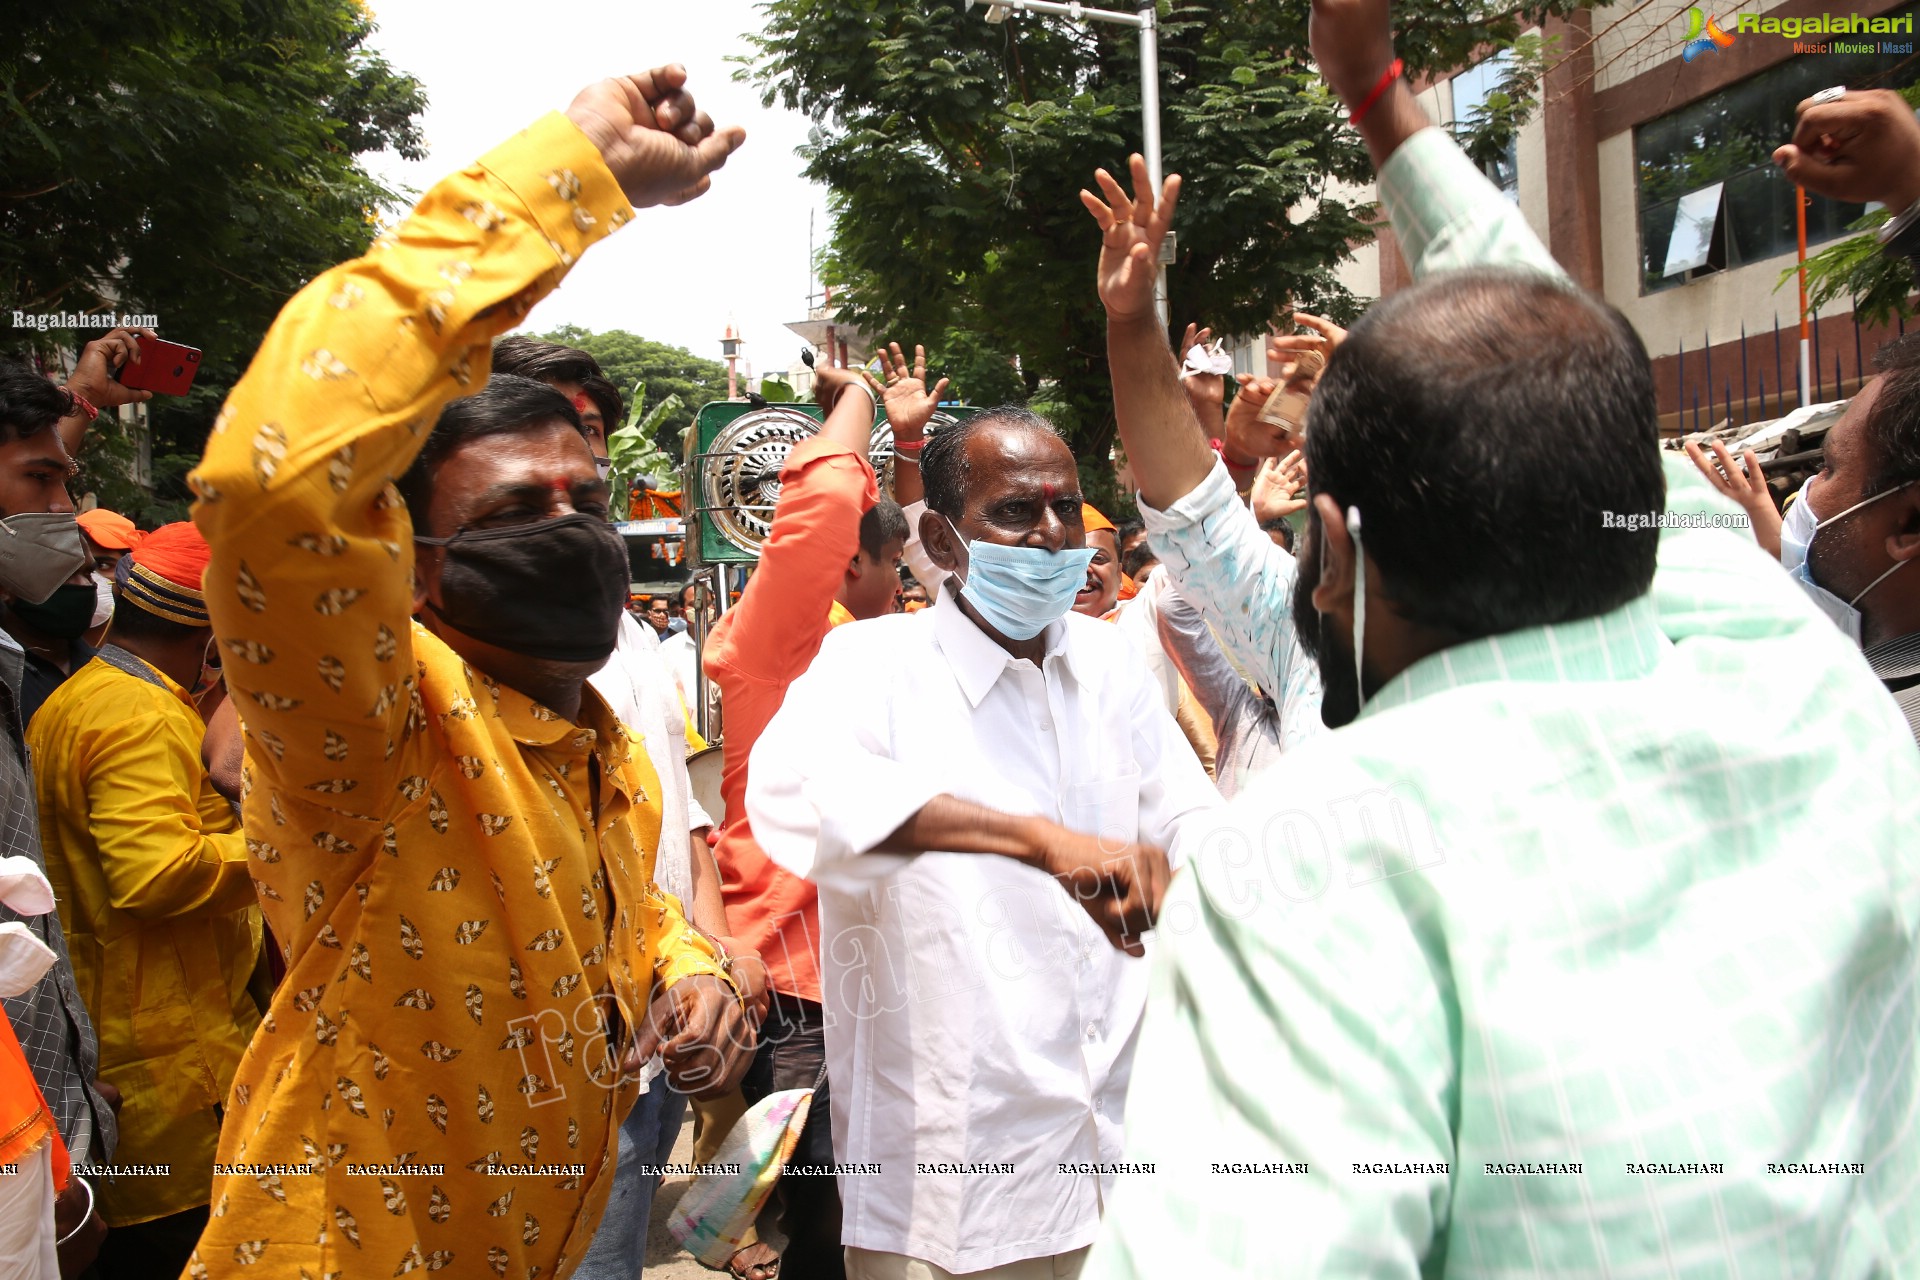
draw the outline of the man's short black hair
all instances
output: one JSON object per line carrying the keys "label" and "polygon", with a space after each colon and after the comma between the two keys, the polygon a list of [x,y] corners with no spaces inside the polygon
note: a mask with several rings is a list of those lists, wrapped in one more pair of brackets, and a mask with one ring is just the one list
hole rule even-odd
{"label": "man's short black hair", "polygon": [[1640,338],[1616,308],[1539,273],[1510,269],[1477,269],[1438,275],[1374,304],[1333,355],[1307,411],[1306,450],[1311,489],[1360,512],[1362,545],[1386,579],[1386,593],[1409,621],[1469,639],[1601,615],[1646,593],[1654,573],[1659,531],[1608,528],[1605,513],[1651,514],[1665,507],[1652,367]]}
{"label": "man's short black hair", "polygon": [[51,427],[74,411],[75,403],[71,393],[56,385],[24,361],[0,357],[0,444],[35,435]]}
{"label": "man's short black hair", "polygon": [[[1291,553],[1295,545],[1295,536],[1291,525],[1285,517],[1275,517],[1262,523],[1261,528],[1270,535],[1280,534],[1278,545]],[[1363,527],[1363,542],[1366,535]]]}
{"label": "man's short black hair", "polygon": [[970,469],[965,458],[972,435],[989,426],[1010,425],[1041,432],[1059,439],[1059,432],[1050,421],[1022,405],[1004,405],[988,409],[972,417],[946,426],[928,436],[920,461],[925,501],[928,509],[957,520],[964,514],[965,491]]}
{"label": "man's short black hair", "polygon": [[126,638],[151,641],[158,644],[169,644],[187,639],[197,634],[204,639],[211,627],[211,623],[195,627],[159,615],[124,597],[116,601],[107,639]]}
{"label": "man's short black hair", "polygon": [[1920,480],[1920,333],[1910,333],[1881,347],[1872,361],[1880,376],[1874,402],[1862,428],[1871,457],[1870,482],[1861,497],[1872,496]]}
{"label": "man's short black hair", "polygon": [[460,444],[488,436],[524,432],[560,419],[585,438],[586,433],[579,416],[567,398],[543,382],[519,376],[496,374],[479,393],[447,403],[412,464],[397,483],[417,532],[425,533],[435,471],[443,458]]}
{"label": "man's short black hair", "polygon": [[610,434],[624,424],[624,406],[622,394],[613,383],[603,376],[594,375],[580,380],[583,394],[591,400],[599,411],[605,425],[605,431]]}
{"label": "man's short black hair", "polygon": [[906,541],[909,533],[908,524],[903,509],[892,499],[881,497],[876,504],[862,515],[859,526],[859,546],[870,558],[877,561],[889,543]]}
{"label": "man's short black hair", "polygon": [[592,355],[582,350],[522,334],[513,334],[499,340],[493,350],[492,368],[496,374],[509,374],[545,382],[566,382],[583,384],[590,378],[605,378],[604,371]]}

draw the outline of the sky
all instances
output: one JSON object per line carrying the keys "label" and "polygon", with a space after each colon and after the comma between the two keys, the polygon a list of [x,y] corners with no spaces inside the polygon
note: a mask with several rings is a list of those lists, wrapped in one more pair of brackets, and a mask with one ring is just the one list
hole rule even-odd
{"label": "sky", "polygon": [[722,333],[732,317],[746,341],[744,353],[757,373],[783,373],[803,344],[782,326],[805,317],[810,212],[819,243],[828,237],[825,191],[802,178],[797,154],[810,126],[803,115],[761,107],[756,89],[735,82],[728,56],[750,53],[743,34],[760,28],[762,18],[749,0],[566,0],[531,3],[519,0],[366,0],[378,28],[370,43],[397,68],[422,82],[430,104],[423,120],[428,160],[410,163],[389,152],[362,159],[381,178],[420,192],[548,111],[564,109],[578,90],[595,79],[678,61],[688,68],[690,90],[718,124],[742,124],[749,138],[715,177],[712,191],[686,207],[642,210],[634,223],[596,246],[528,319],[530,332],[570,323],[595,330],[620,328],[718,360]]}

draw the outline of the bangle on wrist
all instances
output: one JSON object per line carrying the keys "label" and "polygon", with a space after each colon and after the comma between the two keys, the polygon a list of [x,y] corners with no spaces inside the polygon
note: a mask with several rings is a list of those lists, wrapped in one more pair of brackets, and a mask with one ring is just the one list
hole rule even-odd
{"label": "bangle on wrist", "polygon": [[1393,83],[1402,75],[1404,68],[1403,60],[1396,57],[1389,66],[1360,105],[1351,112],[1349,119],[1350,124],[1357,127],[1368,113],[1388,91]]}
{"label": "bangle on wrist", "polygon": [[56,1240],[55,1247],[63,1246],[73,1239],[86,1225],[93,1215],[95,1202],[93,1189],[86,1180],[75,1175],[72,1179],[87,1191],[87,1206],[74,1229]]}
{"label": "bangle on wrist", "polygon": [[1893,216],[1877,230],[1876,237],[1879,244],[1885,246],[1890,244],[1920,220],[1920,200],[1917,200]]}
{"label": "bangle on wrist", "polygon": [[873,409],[877,410],[880,402],[877,396],[870,387],[863,381],[852,381],[845,384],[836,394],[829,413],[838,408],[840,398],[847,390],[856,389],[862,392],[868,396]]}

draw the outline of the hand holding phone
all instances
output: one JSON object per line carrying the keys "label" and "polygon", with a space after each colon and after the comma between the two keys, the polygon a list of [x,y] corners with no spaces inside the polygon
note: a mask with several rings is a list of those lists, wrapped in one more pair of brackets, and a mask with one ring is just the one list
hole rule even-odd
{"label": "hand holding phone", "polygon": [[140,358],[139,342],[142,336],[153,337],[152,330],[140,328],[115,328],[84,346],[66,387],[101,409],[112,409],[124,404],[142,402],[151,398],[151,391],[129,388],[117,380],[117,369]]}
{"label": "hand holding phone", "polygon": [[150,330],[136,333],[138,356],[120,365],[113,376],[123,387],[159,394],[179,396],[189,392],[199,368],[202,354],[200,350],[157,338]]}

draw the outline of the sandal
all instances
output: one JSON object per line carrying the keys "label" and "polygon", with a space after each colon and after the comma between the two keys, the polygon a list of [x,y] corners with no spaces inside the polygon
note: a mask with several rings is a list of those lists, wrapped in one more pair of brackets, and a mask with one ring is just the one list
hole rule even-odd
{"label": "sandal", "polygon": [[781,1260],[771,1247],[763,1243],[756,1242],[736,1251],[727,1264],[727,1272],[738,1280],[776,1280],[780,1270]]}

